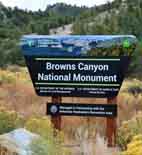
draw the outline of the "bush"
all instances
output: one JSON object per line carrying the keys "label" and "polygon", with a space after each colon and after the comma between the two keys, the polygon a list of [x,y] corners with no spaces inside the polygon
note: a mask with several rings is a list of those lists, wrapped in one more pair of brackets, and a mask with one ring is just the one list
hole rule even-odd
{"label": "bush", "polygon": [[132,82],[132,84],[127,88],[129,93],[130,93],[134,96],[136,96],[140,94],[142,94],[142,85],[141,81],[137,80],[134,80],[134,82]]}
{"label": "bush", "polygon": [[[57,131],[55,131],[54,130],[50,120],[46,117],[37,117],[35,118],[31,118],[26,122],[25,127],[32,132],[39,134],[42,138],[35,140],[34,141],[31,146],[31,149],[33,153],[33,155],[57,155],[61,154],[64,155],[66,153],[66,149],[64,149],[61,145],[64,139],[64,137],[63,133],[56,130]],[[55,138],[54,132],[55,132],[56,132],[56,136]]]}
{"label": "bush", "polygon": [[121,126],[118,130],[117,141],[118,144],[123,150],[127,148],[128,143],[130,143],[133,137],[137,135],[142,133],[142,113],[140,113],[142,112],[138,113],[135,117],[128,121],[124,121]]}
{"label": "bush", "polygon": [[128,143],[127,150],[122,153],[122,155],[142,155],[142,135],[140,134],[135,136],[134,136],[131,142],[130,143],[129,145]]}
{"label": "bush", "polygon": [[30,131],[38,134],[41,135],[41,136],[47,138],[45,139],[49,139],[51,138],[53,134],[53,130],[51,122],[48,118],[44,117],[34,117],[32,118],[31,118],[26,122],[25,127]]}
{"label": "bush", "polygon": [[29,74],[26,72],[28,72],[26,68],[11,66],[4,70],[0,69],[0,84],[6,83],[7,84],[16,84],[18,82],[26,82],[30,81]]}
{"label": "bush", "polygon": [[0,134],[3,134],[11,131],[19,127],[22,127],[23,125],[23,120],[16,112],[12,111],[7,111],[3,108],[0,108]]}
{"label": "bush", "polygon": [[123,84],[123,86],[121,90],[121,91],[130,95],[133,95],[133,97],[139,97],[137,96],[142,94],[142,81],[138,79],[134,78],[131,78],[126,80],[125,81]]}
{"label": "bush", "polygon": [[0,70],[0,83],[15,83],[16,81],[16,76],[14,75],[15,74],[6,70]]}
{"label": "bush", "polygon": [[32,142],[31,147],[32,155],[68,155],[71,153],[65,148],[64,148],[60,145],[58,145],[54,143],[52,143],[53,141],[52,142],[50,138],[49,140],[43,138],[39,138],[39,139],[33,141],[33,144]]}

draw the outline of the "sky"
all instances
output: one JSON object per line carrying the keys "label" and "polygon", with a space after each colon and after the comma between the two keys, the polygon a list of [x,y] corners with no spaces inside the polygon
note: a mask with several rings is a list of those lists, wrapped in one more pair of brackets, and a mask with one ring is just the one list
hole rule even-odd
{"label": "sky", "polygon": [[0,0],[0,2],[1,2],[6,6],[14,7],[17,6],[22,9],[25,9],[35,11],[40,10],[38,9],[44,10],[48,4],[53,4],[63,2],[69,4],[80,6],[84,6],[83,5],[90,7],[96,5],[104,4],[105,3],[109,1],[113,1],[111,0]]}

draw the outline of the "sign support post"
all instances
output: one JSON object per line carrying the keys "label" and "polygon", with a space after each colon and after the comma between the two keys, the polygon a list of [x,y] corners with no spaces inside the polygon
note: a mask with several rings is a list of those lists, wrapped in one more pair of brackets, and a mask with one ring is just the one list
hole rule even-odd
{"label": "sign support post", "polygon": [[[61,116],[59,115],[57,116],[51,116],[51,121],[53,125],[54,129],[61,130]],[[52,96],[52,103],[55,104],[60,104],[62,101],[62,97],[58,96]]]}
{"label": "sign support post", "polygon": [[[116,144],[116,133],[117,125],[116,118],[107,118],[106,125],[106,133],[108,145],[108,147],[114,147]],[[117,97],[113,97],[115,98],[107,98],[107,104],[117,104]]]}

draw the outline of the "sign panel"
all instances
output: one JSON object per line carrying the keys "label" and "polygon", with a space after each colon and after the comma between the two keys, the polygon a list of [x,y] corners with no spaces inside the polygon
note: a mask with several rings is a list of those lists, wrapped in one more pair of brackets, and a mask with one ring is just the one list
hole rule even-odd
{"label": "sign panel", "polygon": [[52,104],[47,104],[47,114],[49,115],[56,116],[60,115],[65,116],[88,116],[105,117],[117,117],[117,105],[115,104],[109,104],[111,105],[105,104],[70,104],[66,103],[62,104],[54,104],[50,103]]}
{"label": "sign panel", "polygon": [[[122,54],[127,55],[133,51],[135,47],[136,39],[134,36],[37,36],[33,36],[24,36],[21,42],[22,48],[26,61],[31,77],[36,93],[40,96],[60,96],[83,97],[113,97],[117,96],[121,86],[126,71],[129,63],[129,56],[118,56]],[[119,55],[117,56],[112,56],[114,51]],[[129,46],[126,47],[126,41]],[[106,52],[107,56],[103,56]],[[127,54],[124,53],[126,50]]]}
{"label": "sign panel", "polygon": [[125,69],[126,69],[128,64],[129,64],[129,58],[127,57],[120,57],[114,58],[110,57],[106,58],[94,58],[90,57],[82,58],[63,58],[35,57],[26,57],[27,62],[28,66],[33,82],[36,91],[38,95],[43,96],[50,96],[54,95],[61,96],[77,96],[84,97],[84,96],[91,97],[112,97],[117,95],[118,93],[124,77]]}

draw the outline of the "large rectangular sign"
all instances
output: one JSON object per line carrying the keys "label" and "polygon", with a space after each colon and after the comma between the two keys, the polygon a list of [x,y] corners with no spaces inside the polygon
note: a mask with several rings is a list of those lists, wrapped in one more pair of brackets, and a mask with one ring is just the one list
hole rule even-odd
{"label": "large rectangular sign", "polygon": [[86,97],[84,96],[91,97],[112,97],[117,95],[118,93],[124,77],[125,69],[126,69],[129,62],[129,58],[127,57],[119,57],[95,58],[89,57],[75,58],[60,57],[56,58],[46,57],[26,57],[27,62],[29,70],[30,71],[34,86],[36,91],[38,95],[43,96],[50,96],[54,95],[59,96],[73,96]]}
{"label": "large rectangular sign", "polygon": [[109,104],[111,105],[105,104],[71,104],[67,103],[63,104],[55,104],[49,103],[51,104],[47,104],[47,114],[49,115],[56,116],[60,115],[65,116],[88,116],[105,117],[116,117],[117,115],[117,105],[115,104]]}
{"label": "large rectangular sign", "polygon": [[126,36],[116,35],[97,36],[93,35],[79,36],[50,36],[30,35],[26,35],[21,40],[21,44],[22,48],[31,77],[36,93],[40,96],[54,96],[87,97],[99,97],[104,98],[117,96],[121,86],[127,68],[129,63],[129,57],[132,53],[136,46],[136,37],[127,35]]}

